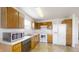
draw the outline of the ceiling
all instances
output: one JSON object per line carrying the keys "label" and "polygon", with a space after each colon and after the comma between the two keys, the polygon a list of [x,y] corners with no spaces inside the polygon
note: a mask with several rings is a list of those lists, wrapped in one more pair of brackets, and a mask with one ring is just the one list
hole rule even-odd
{"label": "ceiling", "polygon": [[36,9],[38,7],[22,7],[19,9],[21,9],[27,14],[33,18],[35,18],[37,20],[43,20],[41,19],[45,20],[50,19],[63,18],[69,17],[73,14],[77,14],[75,15],[79,16],[79,7],[41,7],[42,12],[44,16],[45,17],[40,17],[37,12]]}

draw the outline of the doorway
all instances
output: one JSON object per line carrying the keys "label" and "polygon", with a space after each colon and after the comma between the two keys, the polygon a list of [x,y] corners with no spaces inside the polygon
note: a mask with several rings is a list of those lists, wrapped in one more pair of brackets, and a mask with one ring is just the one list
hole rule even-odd
{"label": "doorway", "polygon": [[62,24],[66,24],[67,25],[66,28],[67,28],[66,33],[66,46],[72,46],[72,19],[64,19],[66,20],[62,21]]}

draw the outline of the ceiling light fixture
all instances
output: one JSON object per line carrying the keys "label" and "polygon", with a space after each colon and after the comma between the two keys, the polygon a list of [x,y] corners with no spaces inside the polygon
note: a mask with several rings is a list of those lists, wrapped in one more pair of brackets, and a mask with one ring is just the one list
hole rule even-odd
{"label": "ceiling light fixture", "polygon": [[36,8],[36,10],[37,12],[40,17],[44,17],[43,13],[40,7],[38,8]]}

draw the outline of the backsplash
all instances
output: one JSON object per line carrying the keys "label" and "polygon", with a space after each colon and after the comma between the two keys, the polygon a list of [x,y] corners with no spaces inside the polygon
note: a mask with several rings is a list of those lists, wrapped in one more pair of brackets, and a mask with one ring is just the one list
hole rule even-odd
{"label": "backsplash", "polygon": [[[52,30],[48,29],[46,30],[47,34],[52,34]],[[34,30],[34,33],[40,33],[40,29],[38,30]]]}

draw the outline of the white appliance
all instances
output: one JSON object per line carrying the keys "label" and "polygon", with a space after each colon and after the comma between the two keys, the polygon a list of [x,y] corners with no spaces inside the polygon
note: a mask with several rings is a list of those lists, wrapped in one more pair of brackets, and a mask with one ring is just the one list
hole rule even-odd
{"label": "white appliance", "polygon": [[40,33],[40,42],[47,42],[47,26],[41,26]]}
{"label": "white appliance", "polygon": [[66,24],[53,24],[53,44],[62,45],[66,45]]}

